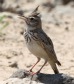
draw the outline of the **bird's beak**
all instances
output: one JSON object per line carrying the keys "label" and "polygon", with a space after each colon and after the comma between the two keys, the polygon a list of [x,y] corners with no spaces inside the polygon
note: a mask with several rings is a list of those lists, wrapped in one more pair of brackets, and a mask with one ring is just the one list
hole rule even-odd
{"label": "bird's beak", "polygon": [[24,16],[19,16],[20,19],[25,20],[26,23],[28,19],[28,18]]}

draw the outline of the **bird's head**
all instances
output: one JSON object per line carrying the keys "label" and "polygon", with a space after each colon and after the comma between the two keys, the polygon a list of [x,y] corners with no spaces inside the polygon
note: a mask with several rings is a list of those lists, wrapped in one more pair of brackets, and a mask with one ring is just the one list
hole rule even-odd
{"label": "bird's head", "polygon": [[38,13],[38,7],[40,6],[36,7],[34,11],[27,17],[23,16],[22,18],[24,19],[26,23],[29,28],[41,28],[41,20],[40,13]]}

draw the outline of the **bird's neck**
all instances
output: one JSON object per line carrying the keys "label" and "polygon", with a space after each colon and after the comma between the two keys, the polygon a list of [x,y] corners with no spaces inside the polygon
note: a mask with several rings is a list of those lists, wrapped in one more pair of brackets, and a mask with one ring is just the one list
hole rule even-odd
{"label": "bird's neck", "polygon": [[26,30],[27,32],[30,31],[38,30],[42,29],[42,26],[34,26],[36,27],[27,26]]}
{"label": "bird's neck", "polygon": [[28,26],[26,30],[28,31],[37,29],[37,27]]}
{"label": "bird's neck", "polygon": [[42,30],[42,28],[35,28],[31,29],[27,29],[26,32],[35,32],[33,33],[37,32],[36,33],[40,30]]}

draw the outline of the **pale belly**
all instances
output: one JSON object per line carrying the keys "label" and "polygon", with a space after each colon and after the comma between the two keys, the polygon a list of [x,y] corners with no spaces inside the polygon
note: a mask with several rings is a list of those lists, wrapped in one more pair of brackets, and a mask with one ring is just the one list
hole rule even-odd
{"label": "pale belly", "polygon": [[37,57],[39,57],[47,60],[48,58],[48,56],[44,49],[40,46],[34,41],[32,40],[31,42],[27,43],[27,46],[31,53],[35,55]]}

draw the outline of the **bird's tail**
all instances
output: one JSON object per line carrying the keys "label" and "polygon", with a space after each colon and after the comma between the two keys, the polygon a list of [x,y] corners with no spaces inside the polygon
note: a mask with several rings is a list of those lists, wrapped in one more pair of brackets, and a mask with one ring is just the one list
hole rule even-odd
{"label": "bird's tail", "polygon": [[56,64],[57,62],[57,65],[61,66],[61,63],[57,60]]}
{"label": "bird's tail", "polygon": [[[52,62],[49,62],[55,74],[59,74],[59,72],[57,68],[56,63]],[[59,62],[58,64],[60,65]]]}

